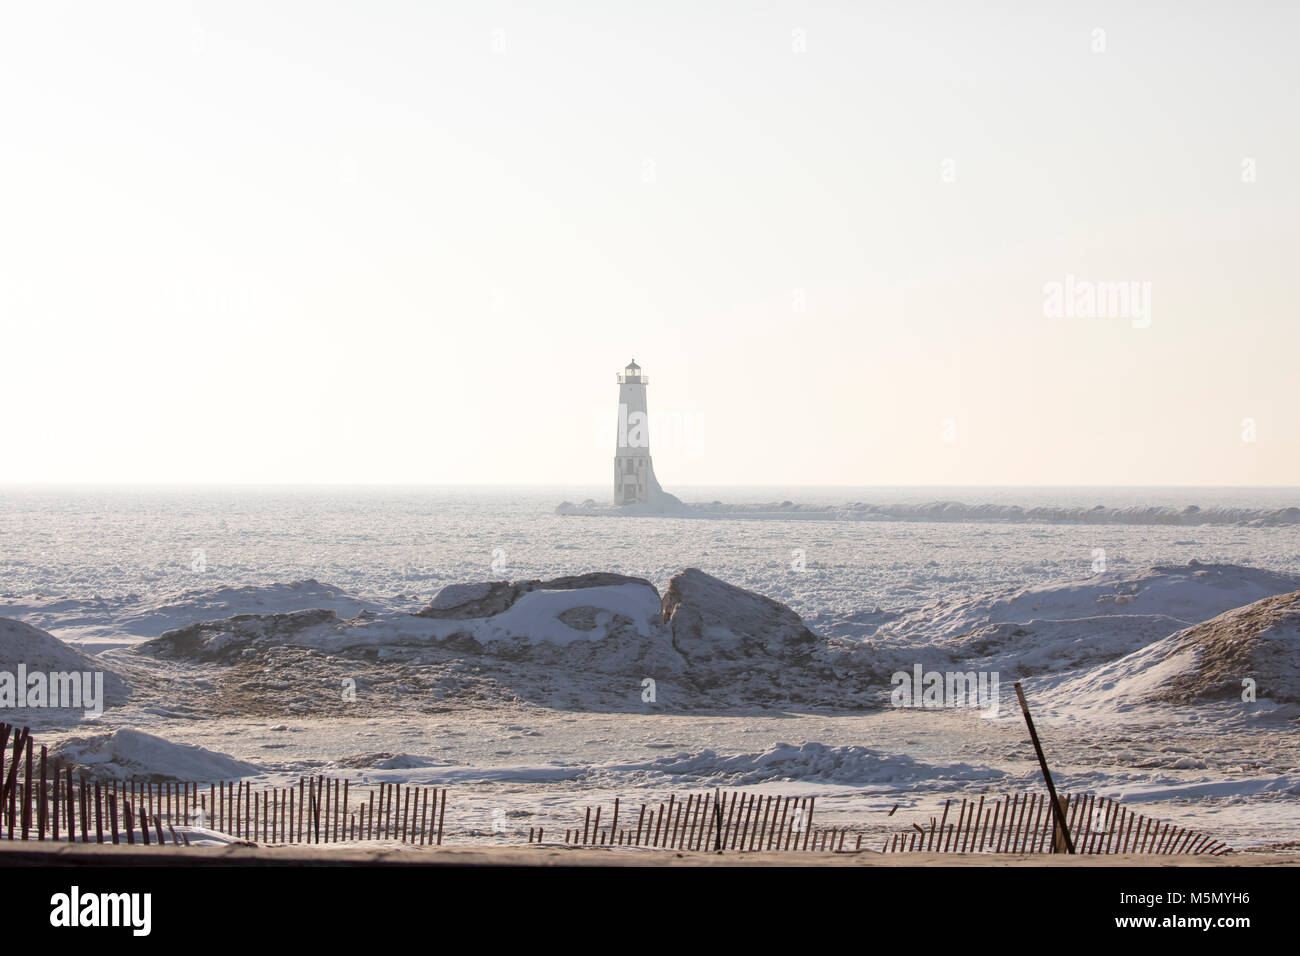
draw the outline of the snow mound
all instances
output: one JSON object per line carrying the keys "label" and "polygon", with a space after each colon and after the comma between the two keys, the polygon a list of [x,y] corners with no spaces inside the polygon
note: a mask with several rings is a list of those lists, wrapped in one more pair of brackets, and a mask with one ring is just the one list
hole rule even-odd
{"label": "snow mound", "polygon": [[801,745],[778,743],[760,753],[725,755],[709,750],[693,753],[680,753],[641,765],[637,769],[673,777],[690,777],[698,781],[720,786],[748,786],[771,781],[832,783],[856,785],[868,785],[947,780],[952,781],[992,780],[1005,777],[1001,771],[964,764],[928,765],[905,755],[886,753],[859,746],[830,746],[810,741]]}
{"label": "snow mound", "polygon": [[1259,600],[1183,630],[1123,658],[1063,681],[1049,691],[1046,700],[1053,706],[1076,711],[1105,710],[1123,712],[1160,706],[1226,703],[1250,706],[1243,698],[1244,680],[1253,681],[1258,700],[1283,704],[1300,704],[1300,591]]}
{"label": "snow mound", "polygon": [[129,728],[121,728],[108,733],[68,738],[51,748],[51,756],[64,765],[71,765],[74,773],[104,779],[144,779],[157,782],[170,781],[202,782],[234,779],[261,773],[261,767],[191,744],[181,744]]}
{"label": "snow mound", "polygon": [[[350,679],[357,689],[354,711],[381,713],[393,707],[431,711],[448,703],[472,706],[526,700],[560,709],[646,711],[664,700],[675,709],[722,706],[811,704],[856,709],[880,706],[883,698],[870,688],[868,650],[821,640],[786,605],[690,569],[674,577],[664,600],[647,580],[610,573],[590,573],[544,581],[479,582],[447,586],[419,613],[365,611],[346,621],[327,609],[268,615],[244,615],[186,626],[134,647],[131,654],[228,668],[220,679],[226,707],[261,715],[337,712],[335,698],[315,688]],[[192,698],[196,704],[220,713],[216,698],[203,704],[201,690]]]}
{"label": "snow mound", "polygon": [[1159,615],[1192,624],[1259,599],[1300,588],[1300,576],[1229,564],[1203,564],[1194,560],[1185,565],[1154,566],[1135,574],[1130,571],[1108,571],[1077,582],[1056,583],[1010,592],[995,598],[958,602],[945,609],[931,609],[933,626],[950,634],[967,628],[973,623],[1025,622],[1031,620],[1073,620],[1103,616]]}
{"label": "snow mound", "polygon": [[1300,588],[1300,576],[1229,564],[1203,564],[1193,561],[1181,566],[1156,566],[1137,572],[1110,571],[1079,581],[1061,582],[949,602],[940,602],[906,614],[876,631],[875,642],[898,651],[911,650],[914,660],[940,667],[945,661],[1000,671],[1004,680],[1095,666],[1134,652],[1187,627],[1246,604]]}
{"label": "snow mound", "polygon": [[128,693],[127,685],[120,675],[106,668],[101,661],[66,644],[50,633],[20,621],[0,618],[0,670],[17,676],[20,663],[28,673],[58,674],[94,672],[103,673],[105,701],[108,705],[121,703]]}
{"label": "snow mound", "polygon": [[190,589],[147,600],[134,593],[120,597],[67,600],[35,605],[9,605],[11,612],[36,625],[59,632],[79,643],[107,647],[128,645],[204,621],[246,614],[285,614],[307,609],[330,609],[348,619],[366,610],[384,610],[382,605],[353,597],[337,587],[311,579],[269,585]]}
{"label": "snow mound", "polygon": [[45,631],[20,621],[0,618],[0,669],[15,672],[19,663],[25,664],[27,671],[80,671],[100,669],[93,658],[77,650]]}

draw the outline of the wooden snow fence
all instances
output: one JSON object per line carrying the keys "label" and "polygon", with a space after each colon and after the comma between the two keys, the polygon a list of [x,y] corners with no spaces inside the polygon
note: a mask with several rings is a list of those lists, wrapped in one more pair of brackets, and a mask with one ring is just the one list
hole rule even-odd
{"label": "wooden snow fence", "polygon": [[[999,853],[1026,854],[1066,852],[1058,835],[1056,851],[1053,847],[1053,822],[1046,793],[1013,794],[994,800],[962,800],[954,815],[953,800],[946,801],[941,816],[885,838],[882,852]],[[1134,813],[1115,801],[1091,794],[1060,795],[1076,854],[1222,854],[1232,849],[1225,843],[1195,831]]]}
{"label": "wooden snow fence", "polygon": [[56,767],[42,745],[37,759],[29,730],[0,722],[0,839],[119,844],[190,844],[186,829],[198,826],[251,842],[292,844],[392,840],[418,845],[442,845],[447,790],[383,783],[354,800],[350,781],[323,777],[300,778],[296,786],[255,790],[251,783],[240,781],[209,783],[120,780],[98,781],[74,776],[71,767]]}
{"label": "wooden snow fence", "polygon": [[[851,834],[847,828],[817,828],[812,824],[816,798],[720,791],[688,794],[684,800],[675,793],[658,806],[642,803],[635,811],[625,814],[617,797],[608,813],[600,806],[586,807],[582,825],[564,830],[564,844],[577,846],[619,846],[706,851],[718,849],[746,852],[769,851],[830,852],[861,848],[862,834]],[[530,828],[528,843],[544,843],[544,830]],[[854,841],[845,847],[850,836]]]}

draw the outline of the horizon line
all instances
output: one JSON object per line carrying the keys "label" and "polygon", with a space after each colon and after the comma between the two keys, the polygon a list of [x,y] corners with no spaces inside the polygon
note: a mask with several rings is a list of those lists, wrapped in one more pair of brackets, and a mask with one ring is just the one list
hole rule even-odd
{"label": "horizon line", "polygon": [[[144,488],[191,489],[236,488],[466,488],[529,489],[541,490],[598,488],[604,486],[598,483],[560,482],[526,483],[486,482],[417,482],[395,481],[320,482],[298,481],[239,481],[223,482],[110,480],[105,481],[42,480],[38,481],[0,481],[0,489],[63,488],[140,489]],[[1139,484],[1067,484],[1063,483],[1013,484],[892,483],[882,484],[854,483],[788,483],[754,484],[712,482],[701,484],[673,484],[678,489],[925,489],[1002,490],[1146,490],[1150,489],[1243,490],[1300,490],[1300,484],[1197,484],[1193,483]]]}

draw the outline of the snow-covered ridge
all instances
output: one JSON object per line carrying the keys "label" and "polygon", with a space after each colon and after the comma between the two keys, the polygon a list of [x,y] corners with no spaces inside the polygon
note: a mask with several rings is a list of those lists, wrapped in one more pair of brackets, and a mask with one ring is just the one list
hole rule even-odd
{"label": "snow-covered ridge", "polygon": [[[135,647],[127,657],[233,668],[246,675],[250,694],[267,672],[293,672],[307,686],[306,675],[321,671],[421,689],[425,701],[453,698],[474,702],[504,695],[564,707],[644,710],[662,695],[678,708],[815,703],[859,708],[877,704],[869,656],[855,646],[835,646],[812,633],[794,612],[781,603],[723,582],[695,568],[676,574],[663,598],[650,582],[604,571],[549,580],[480,582],[447,586],[420,612],[364,612],[345,620],[329,609],[235,616],[174,629]],[[315,707],[335,706],[332,702],[286,687],[297,705]],[[656,690],[643,695],[648,677]]]}
{"label": "snow-covered ridge", "polygon": [[167,631],[195,623],[242,614],[286,613],[304,609],[329,609],[350,618],[364,610],[384,610],[388,606],[355,597],[334,586],[311,579],[257,586],[198,588],[169,593],[151,600],[134,594],[110,598],[102,597],[37,604],[12,603],[4,607],[3,616],[19,618],[33,625],[59,633],[64,640],[74,641],[93,651],[133,643],[142,638],[157,637]]}
{"label": "snow-covered ridge", "polygon": [[1271,526],[1300,524],[1300,507],[1269,509],[1233,507],[1202,508],[1193,504],[1181,509],[1163,506],[1107,507],[1062,507],[1040,506],[1026,508],[1002,504],[969,504],[953,501],[939,501],[917,504],[875,504],[855,501],[840,505],[807,505],[786,501],[778,503],[727,504],[717,501],[709,503],[682,503],[680,507],[648,509],[636,506],[612,507],[589,499],[577,505],[566,501],[555,508],[558,515],[591,516],[616,516],[667,515],[673,517],[722,519],[727,518],[796,520],[1036,523],[1064,523],[1110,525],[1169,525],[1173,526],[1228,525]]}
{"label": "snow-covered ridge", "polygon": [[[121,676],[98,659],[68,645],[49,633],[24,622],[0,618],[0,671],[5,672],[7,681],[17,682],[21,673],[29,677],[37,673],[44,675],[48,684],[55,679],[49,675],[101,675],[104,698],[99,704],[106,706],[119,705],[128,694],[128,686]],[[34,720],[43,712],[47,715],[64,707],[52,707],[53,699],[47,699],[35,713],[8,700],[4,705],[24,714],[24,720]],[[0,719],[12,719],[4,715],[10,711],[0,710]],[[78,706],[70,708],[80,714],[85,708]],[[53,688],[48,686],[48,695],[53,695]]]}
{"label": "snow-covered ridge", "polygon": [[1260,700],[1276,705],[1300,705],[1300,590],[1255,601],[1175,633],[1116,660],[1059,681],[1044,697],[1046,703],[1063,711],[1077,713],[1151,711],[1161,707],[1219,703],[1235,706]]}
{"label": "snow-covered ridge", "polygon": [[[158,696],[157,707],[191,713],[338,714],[340,681],[356,681],[360,710],[528,702],[561,709],[634,711],[806,706],[853,710],[890,706],[891,675],[915,670],[997,672],[1005,690],[1016,679],[1038,677],[1057,679],[1115,662],[1223,613],[1300,589],[1300,575],[1194,562],[1112,573],[931,604],[903,613],[821,621],[814,631],[789,606],[692,568],[675,575],[662,595],[648,580],[600,571],[546,580],[486,581],[447,585],[419,610],[362,609],[348,618],[332,607],[238,614],[187,624],[140,644],[87,658],[50,635],[18,623],[35,659],[100,664],[127,677],[136,692]],[[181,691],[175,668],[192,683]]]}
{"label": "snow-covered ridge", "polygon": [[1183,629],[1253,602],[1300,589],[1300,575],[1226,564],[1203,564],[1194,560],[1185,565],[1159,565],[1139,571],[1111,571],[1081,579],[933,603],[886,620],[832,624],[831,631],[844,636],[858,632],[878,656],[900,659],[907,669],[914,662],[940,668],[951,665],[999,672],[1004,683],[1023,677],[1063,673],[1115,660]]}

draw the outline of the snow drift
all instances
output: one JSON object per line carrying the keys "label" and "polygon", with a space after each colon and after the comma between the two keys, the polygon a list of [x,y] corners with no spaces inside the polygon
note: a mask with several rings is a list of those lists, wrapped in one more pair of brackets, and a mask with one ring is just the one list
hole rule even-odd
{"label": "snow drift", "polygon": [[51,748],[50,755],[62,764],[70,765],[74,773],[101,779],[142,779],[155,782],[176,781],[202,782],[233,779],[260,773],[261,767],[195,745],[175,743],[134,729],[122,728],[108,733],[68,738]]}
{"label": "snow drift", "polygon": [[1056,674],[1107,662],[1136,651],[1189,626],[1249,603],[1300,588],[1300,576],[1234,565],[1203,564],[1193,560],[1186,565],[1162,565],[1134,572],[1111,571],[1076,582],[1063,582],[949,602],[944,600],[901,616],[874,631],[870,642],[879,652],[911,650],[912,659],[933,667],[953,663],[1001,672],[1003,681],[1040,674]]}
{"label": "snow drift", "polygon": [[[121,705],[128,693],[128,686],[121,676],[108,668],[97,658],[86,654],[66,644],[48,632],[20,621],[0,618],[0,670],[16,675],[21,664],[29,675],[34,673],[55,674],[103,673],[104,706]],[[47,711],[57,712],[59,708],[41,708]],[[79,712],[83,708],[72,708]]]}
{"label": "snow drift", "polygon": [[798,745],[777,743],[760,753],[720,754],[708,749],[697,753],[680,753],[642,764],[616,767],[619,772],[640,771],[647,775],[662,775],[669,778],[688,777],[691,784],[728,787],[749,786],[775,781],[832,783],[863,786],[889,784],[914,785],[921,781],[983,781],[1003,778],[1006,774],[994,769],[963,764],[931,765],[905,755],[891,754],[859,746],[832,746],[811,742]]}
{"label": "snow drift", "polygon": [[1251,681],[1258,700],[1300,706],[1300,590],[1256,601],[1180,631],[1116,661],[1062,681],[1048,692],[1047,699],[1054,706],[1080,711],[1101,709],[1122,712],[1179,705],[1230,704],[1237,707],[1252,705],[1243,699],[1244,681]]}
{"label": "snow drift", "polygon": [[311,579],[269,585],[189,589],[150,600],[134,593],[112,598],[102,597],[31,604],[7,603],[0,608],[5,614],[57,633],[79,644],[101,648],[128,645],[195,623],[242,614],[290,613],[308,609],[329,609],[349,618],[365,610],[391,610],[376,602],[359,599],[334,586]]}

